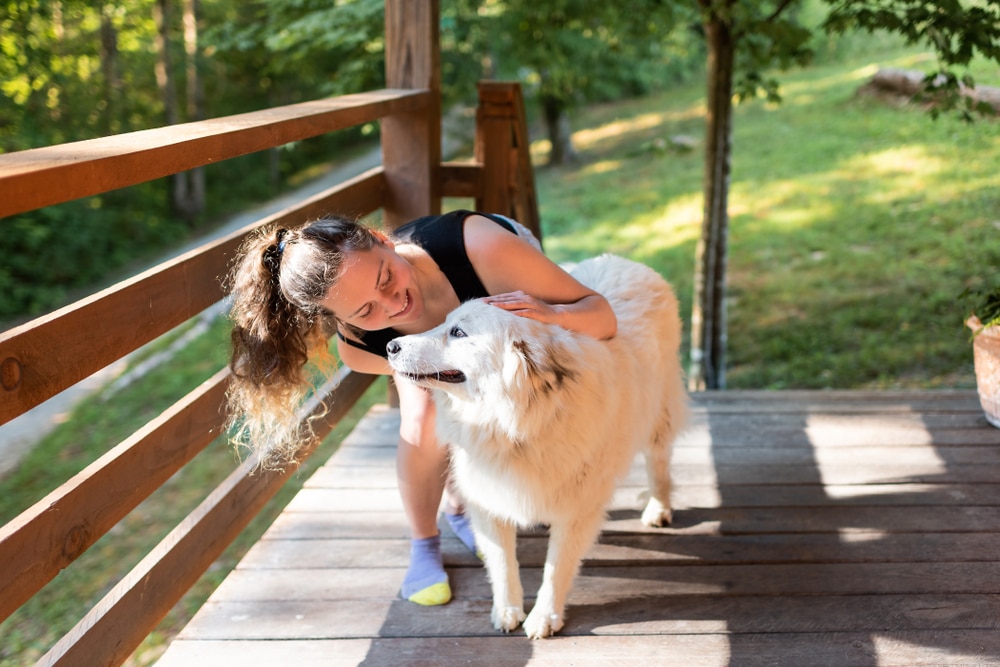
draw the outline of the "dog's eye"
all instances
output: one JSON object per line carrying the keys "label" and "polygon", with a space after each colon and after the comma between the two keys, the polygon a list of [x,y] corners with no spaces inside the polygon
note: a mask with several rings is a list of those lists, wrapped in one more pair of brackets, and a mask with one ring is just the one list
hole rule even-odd
{"label": "dog's eye", "polygon": [[459,327],[455,326],[450,330],[449,335],[455,338],[463,338],[467,336],[466,332]]}

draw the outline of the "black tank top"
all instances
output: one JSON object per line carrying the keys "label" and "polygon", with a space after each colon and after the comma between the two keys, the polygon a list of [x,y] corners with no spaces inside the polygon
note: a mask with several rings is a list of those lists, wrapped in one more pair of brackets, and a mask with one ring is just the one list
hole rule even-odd
{"label": "black tank top", "polygon": [[[497,223],[512,233],[517,233],[513,226],[504,218],[496,215],[465,210],[457,210],[441,215],[418,218],[399,227],[392,233],[393,239],[399,242],[411,243],[425,250],[445,275],[458,297],[460,303],[489,295],[475,271],[468,257],[463,235],[464,222],[470,215],[481,215]],[[373,331],[364,331],[360,341],[345,337],[338,329],[337,336],[350,345],[387,359],[386,346],[392,339],[404,335],[392,328]]]}

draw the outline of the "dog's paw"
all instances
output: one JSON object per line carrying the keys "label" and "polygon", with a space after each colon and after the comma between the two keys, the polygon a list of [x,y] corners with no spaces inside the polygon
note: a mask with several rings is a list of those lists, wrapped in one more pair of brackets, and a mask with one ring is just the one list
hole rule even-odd
{"label": "dog's paw", "polygon": [[524,629],[527,636],[532,639],[542,639],[550,636],[562,629],[564,622],[562,615],[554,612],[549,609],[535,607],[524,622]]}
{"label": "dog's paw", "polygon": [[641,520],[644,525],[652,527],[666,527],[670,525],[672,521],[672,510],[668,507],[664,506],[662,502],[655,498],[651,498],[642,513]]}
{"label": "dog's paw", "polygon": [[506,633],[515,630],[525,619],[525,614],[523,610],[520,606],[494,606],[491,613],[491,619],[494,627]]}

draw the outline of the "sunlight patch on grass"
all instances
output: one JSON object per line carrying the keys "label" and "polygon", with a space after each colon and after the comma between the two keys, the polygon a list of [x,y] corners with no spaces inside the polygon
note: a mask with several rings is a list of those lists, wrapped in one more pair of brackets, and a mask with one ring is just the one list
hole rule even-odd
{"label": "sunlight patch on grass", "polygon": [[559,260],[571,258],[576,260],[606,252],[628,256],[641,261],[645,258],[667,251],[673,251],[698,239],[701,229],[701,193],[690,193],[673,199],[663,209],[634,214],[624,218],[607,216],[599,220],[591,220],[584,226],[573,229],[572,233],[555,234],[545,237],[546,252]]}
{"label": "sunlight patch on grass", "polygon": [[592,128],[578,131],[573,134],[573,142],[579,148],[585,150],[592,148],[599,143],[611,140],[620,141],[622,136],[660,127],[669,123],[674,123],[703,118],[705,109],[700,105],[695,105],[684,109],[674,111],[655,113],[646,113],[630,118],[617,120]]}
{"label": "sunlight patch on grass", "polygon": [[632,248],[631,255],[637,259],[676,249],[699,238],[701,229],[700,197],[692,195],[693,202],[677,201],[670,204],[661,214],[638,217],[621,228],[617,236],[627,243]]}
{"label": "sunlight patch on grass", "polygon": [[546,138],[530,142],[529,151],[532,163],[537,164],[544,163],[551,150],[551,142]]}
{"label": "sunlight patch on grass", "polygon": [[[875,153],[859,155],[844,162],[832,176],[845,183],[852,182],[867,185],[863,201],[881,206],[909,201],[909,209],[920,210],[924,208],[923,203],[930,197],[937,199],[937,176],[948,167],[943,160],[928,153],[925,147],[912,145],[892,148]],[[886,213],[891,213],[891,209],[886,209]]]}
{"label": "sunlight patch on grass", "polygon": [[700,193],[690,193],[675,198],[668,203],[661,213],[650,220],[647,227],[643,229],[642,248],[643,253],[650,254],[675,248],[692,241],[697,241],[701,233],[703,199]]}
{"label": "sunlight patch on grass", "polygon": [[822,99],[823,95],[833,90],[857,85],[862,81],[869,78],[878,70],[878,66],[873,64],[865,66],[849,72],[837,72],[824,77],[817,77],[814,71],[809,74],[802,74],[803,78],[789,79],[781,83],[782,103],[773,108],[769,106],[769,110],[780,110],[787,107],[791,104],[800,106],[816,104]]}
{"label": "sunlight patch on grass", "polygon": [[622,166],[622,160],[604,160],[590,164],[579,171],[579,175],[586,177],[605,173],[609,173],[621,170]]}
{"label": "sunlight patch on grass", "polygon": [[829,219],[834,216],[835,210],[830,195],[831,187],[825,178],[800,178],[802,179],[771,182],[763,189],[755,188],[749,189],[742,184],[730,192],[729,211],[731,219],[747,216],[766,225],[782,229],[797,229],[807,227],[815,222]]}
{"label": "sunlight patch on grass", "polygon": [[944,167],[942,160],[929,154],[924,146],[903,146],[860,157],[847,167],[852,172],[859,169],[876,176],[927,176],[934,175],[942,171]]}

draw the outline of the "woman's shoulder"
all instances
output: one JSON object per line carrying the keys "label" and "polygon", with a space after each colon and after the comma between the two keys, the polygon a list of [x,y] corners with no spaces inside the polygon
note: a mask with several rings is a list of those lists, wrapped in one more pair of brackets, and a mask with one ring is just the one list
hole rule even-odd
{"label": "woman's shoulder", "polygon": [[392,231],[392,236],[396,241],[414,243],[421,245],[428,240],[450,232],[458,232],[462,229],[465,219],[475,212],[463,210],[456,210],[444,214],[424,216],[408,222]]}

